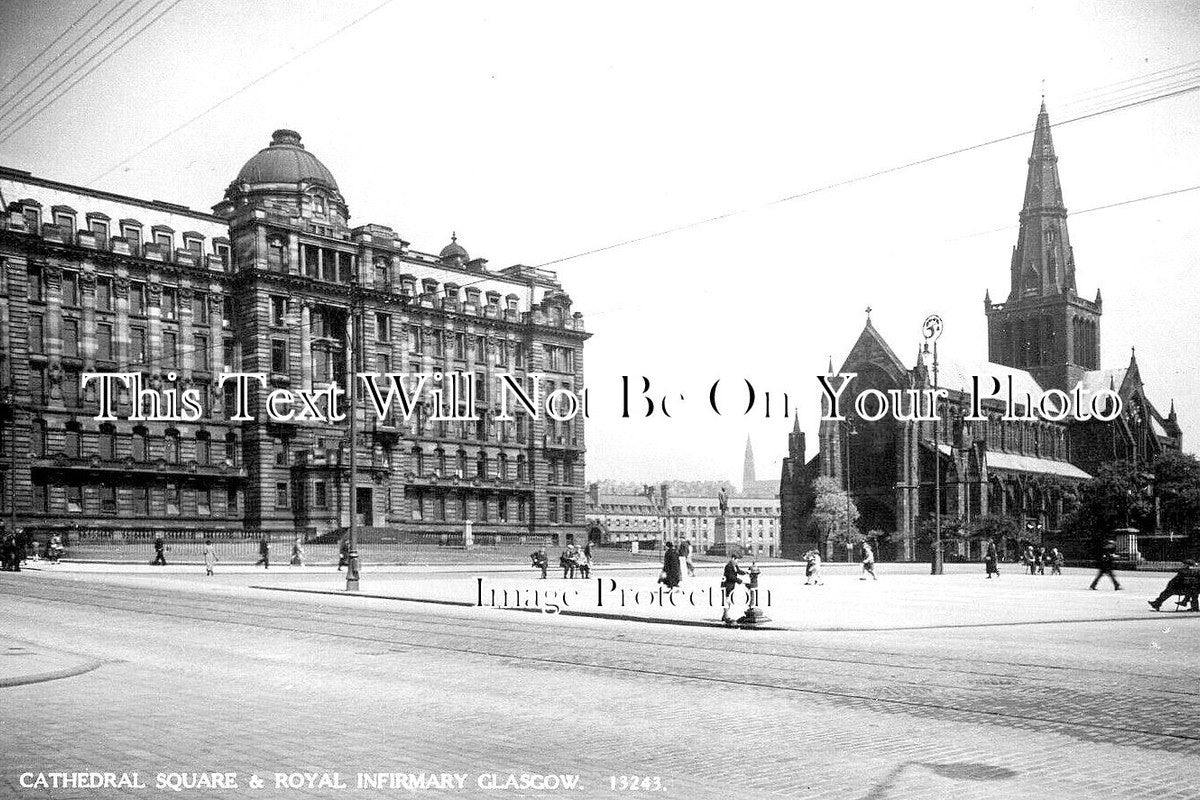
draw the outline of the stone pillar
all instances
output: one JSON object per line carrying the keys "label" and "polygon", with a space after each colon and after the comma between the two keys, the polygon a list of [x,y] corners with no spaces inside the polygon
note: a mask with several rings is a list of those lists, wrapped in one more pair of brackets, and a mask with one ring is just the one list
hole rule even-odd
{"label": "stone pillar", "polygon": [[301,304],[300,340],[301,384],[305,390],[311,390],[313,370],[312,365],[311,338],[311,317],[312,303],[304,300]]}

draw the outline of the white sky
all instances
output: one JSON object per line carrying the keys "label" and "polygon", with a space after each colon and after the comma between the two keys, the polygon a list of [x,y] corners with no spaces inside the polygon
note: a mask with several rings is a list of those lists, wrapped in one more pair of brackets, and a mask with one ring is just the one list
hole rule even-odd
{"label": "white sky", "polygon": [[[397,0],[93,185],[98,188],[207,209],[276,127],[293,127],[336,176],[357,224],[388,223],[418,248],[437,251],[456,229],[461,244],[496,268],[519,262],[532,265],[1033,127],[1044,78],[1052,124],[1084,106],[1073,102],[1092,89],[1200,59],[1200,6],[1189,2],[995,3],[409,3]],[[870,304],[876,325],[905,360],[915,353],[923,316],[936,310],[946,321],[942,352],[978,359],[987,355],[982,294],[1005,298],[1031,136],[555,267],[594,336],[586,346],[586,376],[592,395],[587,473],[590,479],[740,478],[745,436],[753,436],[760,478],[777,475],[791,421],[706,411],[707,386],[718,377],[732,389],[745,376],[778,399],[788,391],[815,450],[818,388],[813,376],[852,345]],[[183,2],[0,149],[0,163],[84,185],[150,142],[377,5],[379,1]],[[1189,450],[1200,434],[1196,270],[1200,191],[1080,216],[1070,222],[1080,294],[1103,290],[1102,365],[1124,365],[1134,344],[1151,397],[1164,412],[1175,397]],[[1067,207],[1073,211],[1200,183],[1200,96],[1199,92],[1053,130]],[[5,82],[93,1],[4,0],[0,7],[0,81]],[[657,387],[689,398],[672,419],[619,419],[622,374],[650,376]]]}

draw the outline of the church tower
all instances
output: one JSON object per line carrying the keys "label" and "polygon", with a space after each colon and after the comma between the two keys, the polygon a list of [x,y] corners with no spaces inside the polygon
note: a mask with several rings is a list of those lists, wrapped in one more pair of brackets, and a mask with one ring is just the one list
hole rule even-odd
{"label": "church tower", "polygon": [[756,479],[756,472],[751,440],[748,434],[746,442],[742,484],[742,492],[749,493],[755,489]]}
{"label": "church tower", "polygon": [[1048,114],[1043,100],[1038,116],[1030,158],[1017,243],[1012,252],[1010,293],[1004,303],[991,303],[990,292],[985,297],[985,310],[988,320],[989,361],[1030,371],[1043,388],[1057,388],[1068,392],[1087,370],[1099,369],[1101,297],[1098,291],[1094,302],[1080,298],[1076,292],[1075,263],[1068,233],[1066,209],[1064,205]]}

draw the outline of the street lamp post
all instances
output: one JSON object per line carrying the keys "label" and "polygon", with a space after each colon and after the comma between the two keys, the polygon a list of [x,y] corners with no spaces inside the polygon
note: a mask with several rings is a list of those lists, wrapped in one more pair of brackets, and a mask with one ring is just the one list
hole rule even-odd
{"label": "street lamp post", "polygon": [[353,278],[350,312],[349,360],[350,374],[346,394],[349,410],[349,495],[348,506],[349,514],[347,538],[347,557],[346,592],[359,592],[360,562],[357,546],[357,458],[358,438],[356,386],[360,348],[360,295],[357,273]]}
{"label": "street lamp post", "polygon": [[845,431],[845,443],[844,447],[845,457],[844,461],[845,481],[845,494],[846,498],[845,507],[846,543],[847,551],[847,561],[851,561],[850,554],[852,546],[851,531],[851,437],[858,434],[851,421],[847,419],[843,423]]}
{"label": "street lamp post", "polygon": [[937,315],[929,315],[923,325],[923,335],[926,340],[925,349],[929,353],[929,341],[932,339],[933,397],[931,410],[934,416],[934,434],[933,449],[935,537],[931,574],[938,575],[943,574],[944,568],[941,535],[940,435],[941,425],[937,405],[938,377],[938,341],[943,329],[942,319]]}

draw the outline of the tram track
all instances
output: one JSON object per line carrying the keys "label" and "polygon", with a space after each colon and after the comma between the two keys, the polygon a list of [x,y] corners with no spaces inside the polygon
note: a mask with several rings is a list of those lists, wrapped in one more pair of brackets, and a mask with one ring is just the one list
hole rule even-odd
{"label": "tram track", "polygon": [[[869,652],[870,659],[776,652],[759,647],[717,647],[680,636],[654,638],[605,635],[578,625],[569,629],[570,643],[563,641],[563,629],[548,629],[522,621],[501,622],[440,616],[431,620],[407,612],[402,618],[381,609],[357,608],[349,620],[344,609],[289,601],[287,619],[278,619],[279,601],[240,597],[221,605],[210,595],[140,587],[136,598],[127,597],[129,586],[85,586],[75,582],[50,584],[0,583],[0,593],[43,602],[138,615],[149,615],[195,623],[228,624],[301,636],[329,637],[364,644],[400,655],[413,649],[504,660],[536,667],[585,669],[788,693],[892,712],[943,715],[1018,727],[1045,726],[1083,739],[1141,739],[1145,746],[1200,753],[1200,736],[1185,724],[1150,725],[1131,723],[1112,710],[1083,714],[1063,702],[1063,694],[1088,699],[1087,687],[1054,685],[1050,678],[965,668],[944,658]],[[1080,672],[1079,682],[1134,685],[1136,678],[1166,678],[1107,670],[1055,667],[1058,678]],[[1010,685],[999,690],[1018,699],[998,706],[988,700],[998,689],[989,683],[966,685],[906,677],[905,673],[964,677],[971,680],[1024,682],[1014,692]],[[1196,692],[1141,686],[1138,700],[1188,706]],[[858,686],[868,680],[852,671],[874,671],[870,684],[885,684],[876,693],[838,686],[837,679]],[[1057,699],[1062,708],[1018,701],[1030,689]],[[846,674],[816,674],[800,670],[813,664],[846,668]],[[734,675],[728,669],[730,655],[756,660],[753,667],[742,666]],[[614,656],[605,651],[616,645],[637,651]],[[989,662],[1007,669],[1028,669],[1008,662]],[[890,655],[913,663],[897,664],[884,658]],[[1098,672],[1110,680],[1095,681]]]}

